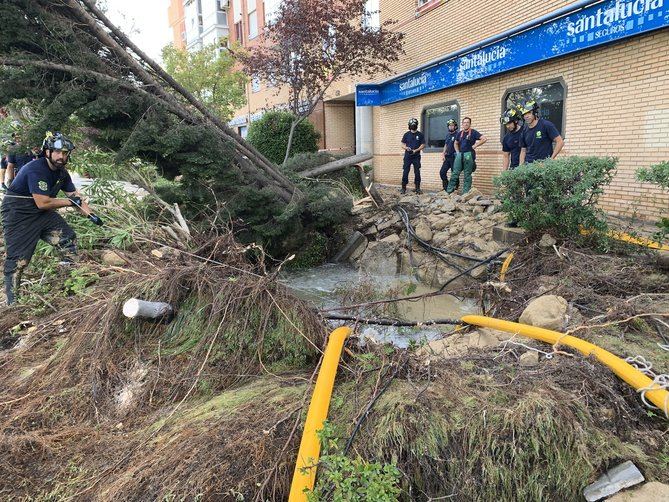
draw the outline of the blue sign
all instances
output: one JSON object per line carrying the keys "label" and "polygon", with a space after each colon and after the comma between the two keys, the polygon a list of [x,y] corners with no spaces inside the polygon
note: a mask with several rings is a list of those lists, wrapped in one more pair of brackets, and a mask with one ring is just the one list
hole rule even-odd
{"label": "blue sign", "polygon": [[455,58],[443,61],[432,66],[382,84],[361,84],[356,87],[356,106],[375,106],[388,104],[484,78],[529,65],[669,26],[669,7],[665,6],[665,0],[609,0],[583,9],[501,40],[486,47]]}

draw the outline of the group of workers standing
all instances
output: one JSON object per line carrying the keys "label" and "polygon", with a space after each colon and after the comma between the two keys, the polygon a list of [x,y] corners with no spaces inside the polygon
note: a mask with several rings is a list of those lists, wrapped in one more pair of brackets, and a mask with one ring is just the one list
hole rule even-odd
{"label": "group of workers standing", "polygon": [[[534,101],[528,101],[519,108],[508,108],[499,120],[506,127],[506,133],[501,142],[504,156],[504,169],[514,169],[522,164],[528,164],[549,158],[555,158],[563,148],[564,142],[559,132],[553,123],[539,116],[539,105]],[[460,130],[455,119],[450,119],[447,124],[448,129],[442,154],[442,163],[440,174],[444,190],[449,194],[457,190],[459,186],[460,176],[464,175],[462,194],[471,190],[472,182],[472,174],[476,169],[476,149],[487,142],[486,136],[472,128],[472,118],[464,117]],[[414,170],[415,193],[421,194],[421,153],[425,147],[425,137],[418,129],[418,119],[412,118],[407,125],[409,129],[402,138],[402,145],[404,156],[401,194],[406,193],[406,188],[409,182],[409,175],[412,165]],[[451,172],[450,181],[447,175]]]}

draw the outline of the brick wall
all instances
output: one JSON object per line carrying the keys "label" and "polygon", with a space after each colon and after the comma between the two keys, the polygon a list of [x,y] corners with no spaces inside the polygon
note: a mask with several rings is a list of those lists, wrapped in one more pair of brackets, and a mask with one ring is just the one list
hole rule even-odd
{"label": "brick wall", "polygon": [[[669,29],[582,53],[398,103],[374,109],[375,158],[375,179],[385,183],[398,184],[401,176],[402,153],[399,145],[409,117],[420,117],[425,106],[452,100],[458,100],[462,117],[467,115],[473,118],[473,127],[488,136],[488,142],[477,150],[478,169],[474,176],[474,186],[488,193],[492,191],[492,177],[501,171],[502,161],[499,120],[504,94],[508,88],[559,78],[566,84],[565,111],[565,148],[561,155],[611,155],[619,158],[618,172],[602,199],[602,206],[612,214],[629,216],[635,212],[653,218],[669,214],[669,196],[653,185],[637,183],[633,173],[639,167],[669,159],[669,50]],[[441,185],[438,172],[441,162],[440,153],[424,153],[423,158],[423,187],[438,189]]]}
{"label": "brick wall", "polygon": [[353,154],[355,150],[355,111],[353,103],[326,102],[325,107],[325,149],[332,150],[346,151]]}

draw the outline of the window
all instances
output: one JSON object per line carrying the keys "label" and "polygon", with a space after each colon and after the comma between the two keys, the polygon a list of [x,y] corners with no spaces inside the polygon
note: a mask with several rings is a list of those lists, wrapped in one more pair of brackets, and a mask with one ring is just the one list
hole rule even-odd
{"label": "window", "polygon": [[238,129],[238,133],[242,138],[246,139],[248,130],[248,126],[239,126]]}
{"label": "window", "polygon": [[251,86],[252,92],[259,92],[261,88],[261,83],[259,78],[257,77],[253,77],[251,81]]}
{"label": "window", "polygon": [[367,0],[365,4],[365,12],[362,21],[362,27],[368,28],[372,30],[376,30],[380,29],[380,0]]}
{"label": "window", "polygon": [[450,119],[454,119],[459,123],[459,104],[454,100],[453,102],[434,105],[424,108],[422,121],[426,144],[426,148],[443,148],[445,144],[445,140],[448,129],[447,123]]}
{"label": "window", "polygon": [[565,118],[564,114],[565,86],[561,81],[552,81],[554,82],[541,83],[526,87],[511,89],[506,92],[502,103],[503,107],[502,113],[509,108],[519,106],[529,100],[535,100],[540,106],[539,112],[541,117],[548,120],[554,124],[563,137],[564,123]]}
{"label": "window", "polygon": [[258,37],[258,23],[256,7],[256,0],[247,0],[248,24],[249,36],[249,40]]}
{"label": "window", "polygon": [[264,20],[265,26],[267,26],[276,20],[280,6],[281,2],[280,0],[264,0]]}
{"label": "window", "polygon": [[236,24],[241,22],[243,13],[242,12],[242,5],[241,0],[233,0],[233,23]]}

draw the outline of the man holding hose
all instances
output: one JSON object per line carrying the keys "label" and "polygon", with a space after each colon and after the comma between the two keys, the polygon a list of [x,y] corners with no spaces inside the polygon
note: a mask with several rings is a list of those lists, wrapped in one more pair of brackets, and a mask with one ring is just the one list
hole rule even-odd
{"label": "man holding hose", "polygon": [[[62,265],[73,263],[77,252],[75,232],[56,211],[64,207],[75,207],[82,213],[90,217],[91,210],[75,187],[69,173],[65,168],[71,152],[75,148],[74,144],[60,133],[52,133],[48,132],[41,148],[44,156],[28,163],[21,169],[4,196],[1,209],[4,231],[6,254],[4,269],[6,296],[8,306],[16,301],[22,272],[29,263],[40,239],[56,247],[63,255]],[[61,189],[69,198],[55,198]]]}

